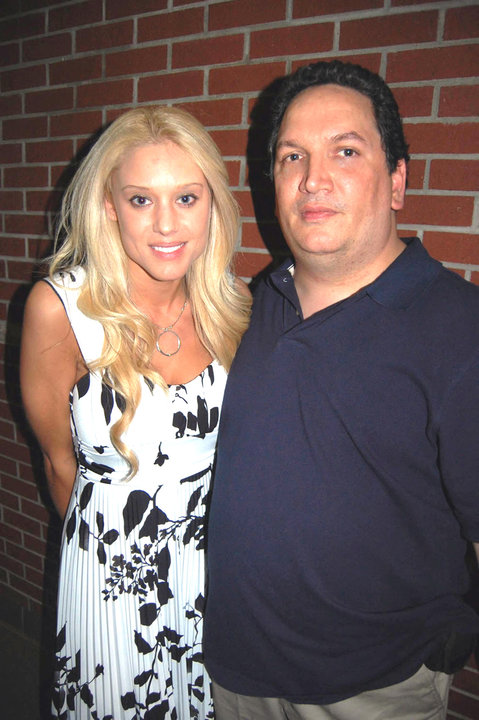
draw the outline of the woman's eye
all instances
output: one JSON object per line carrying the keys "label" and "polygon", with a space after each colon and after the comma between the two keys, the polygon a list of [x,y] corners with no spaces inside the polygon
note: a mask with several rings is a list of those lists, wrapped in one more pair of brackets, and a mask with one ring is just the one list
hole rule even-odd
{"label": "woman's eye", "polygon": [[180,205],[188,206],[193,205],[197,198],[195,195],[191,194],[184,194],[178,198],[178,201]]}
{"label": "woman's eye", "polygon": [[144,196],[136,195],[130,199],[130,203],[135,206],[139,207],[143,207],[149,204],[150,204],[150,200]]}

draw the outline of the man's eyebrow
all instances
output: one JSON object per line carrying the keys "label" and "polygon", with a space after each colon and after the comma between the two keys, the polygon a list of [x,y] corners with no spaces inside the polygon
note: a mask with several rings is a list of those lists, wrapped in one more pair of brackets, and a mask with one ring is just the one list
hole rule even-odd
{"label": "man's eyebrow", "polygon": [[336,143],[339,142],[343,142],[349,140],[355,140],[364,143],[368,142],[362,135],[355,131],[350,131],[348,132],[342,133],[335,135],[330,138],[331,141]]}
{"label": "man's eyebrow", "polygon": [[279,140],[276,146],[276,149],[287,148],[301,148],[301,144],[293,139],[291,140]]}

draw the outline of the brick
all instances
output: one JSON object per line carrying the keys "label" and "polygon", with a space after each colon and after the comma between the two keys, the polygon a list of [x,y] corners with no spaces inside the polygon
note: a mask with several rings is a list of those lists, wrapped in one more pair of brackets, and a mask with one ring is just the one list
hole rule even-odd
{"label": "brick", "polygon": [[46,185],[48,181],[48,170],[46,167],[38,166],[29,166],[27,167],[16,167],[6,168],[4,171],[4,186],[11,188],[18,187],[22,188],[29,187],[41,187]]}
{"label": "brick", "polygon": [[157,41],[163,39],[168,39],[176,37],[202,33],[204,26],[204,9],[199,7],[183,10],[171,11],[153,16],[140,18],[138,20],[138,42],[142,42]]}
{"label": "brick", "polygon": [[37,88],[46,84],[46,67],[42,64],[13,70],[3,71],[0,77],[0,83],[2,92],[10,92],[30,88]]}
{"label": "brick", "polygon": [[471,273],[471,282],[479,286],[479,271],[475,271]]}
{"label": "brick", "polygon": [[7,539],[16,544],[21,544],[22,540],[22,534],[18,528],[19,527],[13,527],[6,524],[2,522],[0,525],[0,536]]}
{"label": "brick", "polygon": [[346,50],[360,48],[382,47],[406,43],[432,42],[437,36],[438,12],[416,12],[414,13],[381,16],[341,22],[339,47]]}
{"label": "brick", "polygon": [[[61,188],[65,188],[69,182],[72,176],[73,166],[69,166],[65,167],[64,163],[59,164],[51,166],[51,174],[50,178],[51,186],[56,188],[57,190]],[[91,144],[87,140],[87,145]],[[56,209],[59,210],[58,206]]]}
{"label": "brick", "polygon": [[439,116],[461,117],[474,116],[479,115],[479,84],[470,85],[447,87],[441,88],[438,112]]}
{"label": "brick", "polygon": [[393,93],[399,108],[400,113],[402,118],[411,117],[422,117],[431,116],[434,88],[431,86],[405,87],[392,88]]}
{"label": "brick", "polygon": [[29,482],[23,481],[18,478],[10,477],[3,475],[2,474],[1,483],[2,488],[21,497],[27,497],[32,500],[38,500],[38,491],[36,486]]}
{"label": "brick", "polygon": [[28,516],[10,509],[6,509],[4,513],[4,522],[12,527],[22,528],[22,530],[41,538],[41,524],[36,520],[34,520]]}
{"label": "brick", "polygon": [[26,143],[26,159],[28,163],[66,161],[72,157],[73,153],[73,141],[64,139],[66,140],[53,140],[40,142]]}
{"label": "brick", "polygon": [[24,213],[20,215],[6,215],[4,221],[6,233],[12,233],[30,235],[42,235],[48,232],[47,222],[44,214]]}
{"label": "brick", "polygon": [[124,22],[95,25],[84,29],[78,30],[76,34],[77,40],[76,46],[77,52],[83,52],[127,45],[133,42],[133,21],[124,21]]}
{"label": "brick", "polygon": [[[15,296],[17,292],[21,292],[22,286],[18,283],[8,281],[4,281],[0,280],[0,300],[9,301]],[[0,277],[6,278],[6,265],[4,261],[0,266]],[[7,458],[1,458],[2,468],[4,463],[10,459]],[[0,414],[1,412],[1,408],[7,404],[3,402],[0,402]],[[26,461],[29,462],[30,458]]]}
{"label": "brick", "polygon": [[12,143],[0,143],[0,164],[16,164],[21,162],[22,158],[22,148],[20,144]]}
{"label": "brick", "polygon": [[19,93],[18,95],[5,95],[0,97],[0,116],[4,117],[10,115],[20,115],[22,111],[22,97]]}
{"label": "brick", "polygon": [[423,189],[424,185],[424,181],[426,162],[425,160],[411,159],[408,165],[408,189]]}
{"label": "brick", "polygon": [[235,255],[234,264],[234,271],[238,276],[248,278],[254,277],[271,263],[271,256],[268,254],[259,253],[239,252]]}
{"label": "brick", "polygon": [[229,179],[229,183],[230,187],[234,187],[239,186],[241,165],[240,161],[231,160],[224,163],[226,167]]}
{"label": "brick", "polygon": [[219,148],[223,156],[237,156],[244,157],[246,153],[247,143],[247,130],[215,130],[210,133]]}
{"label": "brick", "polygon": [[58,212],[61,202],[62,192],[58,190],[53,191],[49,190],[40,190],[38,191],[28,191],[26,194],[26,210],[30,212],[36,212],[40,211],[45,212],[51,211]]}
{"label": "brick", "polygon": [[35,239],[28,239],[27,242],[28,247],[27,254],[27,258],[34,258],[38,259],[43,258],[52,251],[52,244],[50,239],[43,239],[37,238]]}
{"label": "brick", "polygon": [[[21,502],[22,510],[28,517],[37,519],[44,523],[48,523],[49,519],[49,514],[44,505],[37,502],[33,502],[24,498],[22,498]],[[41,537],[41,533],[35,532],[31,534]]]}
{"label": "brick", "polygon": [[27,532],[24,535],[24,547],[40,555],[45,555],[48,549],[48,545],[46,541],[42,539],[35,537],[30,536]]}
{"label": "brick", "polygon": [[479,237],[462,234],[430,231],[425,231],[423,239],[424,246],[431,255],[443,262],[446,262],[479,264]]}
{"label": "brick", "polygon": [[192,70],[187,72],[175,73],[162,75],[158,74],[153,77],[143,78],[139,78],[138,89],[138,102],[149,102],[165,100],[174,98],[195,96],[203,94],[203,71],[199,70]]}
{"label": "brick", "polygon": [[102,4],[95,0],[88,0],[85,2],[81,2],[71,5],[61,6],[54,8],[49,11],[49,31],[61,30],[74,27],[88,25],[102,21]]}
{"label": "brick", "polygon": [[[7,264],[8,272],[8,276],[10,280],[15,280],[25,282],[30,282],[35,268],[35,264],[28,261],[15,261],[9,260]],[[10,445],[10,448],[2,446],[2,451],[10,457],[19,461],[28,462],[30,461],[30,453],[27,448],[18,444]]]}
{"label": "brick", "polygon": [[11,582],[11,586],[15,589],[36,600],[40,603],[42,600],[43,592],[41,588],[36,586],[31,583],[12,575]]}
{"label": "brick", "polygon": [[[346,62],[350,62],[354,64],[358,64],[374,72],[379,73],[381,62],[381,52],[374,53],[347,55],[343,53],[336,56],[328,56],[326,61],[339,60]],[[291,64],[291,71],[295,71],[298,67],[312,63],[313,63],[321,59],[314,55],[310,58],[304,58],[300,60],[293,61]]]}
{"label": "brick", "polygon": [[82,85],[78,88],[77,101],[78,108],[97,106],[102,107],[106,105],[112,104],[116,105],[131,102],[133,98],[133,79],[123,79],[125,80],[95,83]]}
{"label": "brick", "polygon": [[255,209],[253,203],[253,199],[249,191],[236,191],[234,194],[235,198],[239,204],[241,217],[246,218],[255,218]]}
{"label": "brick", "polygon": [[15,439],[15,426],[13,423],[1,420],[0,421],[0,435],[8,439],[13,440]]}
{"label": "brick", "polygon": [[404,209],[398,213],[398,222],[405,224],[420,223],[424,225],[445,226],[469,226],[472,222],[474,207],[474,198],[455,195],[444,196],[426,195],[408,195]]}
{"label": "brick", "polygon": [[0,505],[5,506],[17,511],[20,509],[19,504],[19,500],[16,494],[10,493],[0,489]]}
{"label": "brick", "polygon": [[459,713],[462,718],[469,718],[472,720],[479,717],[479,699],[458,692],[451,688],[448,705],[449,709]]}
{"label": "brick", "polygon": [[293,9],[293,18],[318,17],[324,15],[334,14],[334,15],[345,12],[355,12],[359,11],[379,8],[383,8],[383,0],[323,0],[319,3],[315,3],[310,0],[294,0]]}
{"label": "brick", "polygon": [[[25,568],[25,578],[27,581],[39,586],[39,587],[43,587],[44,577],[44,572],[42,567],[42,570],[38,570],[26,565]],[[43,591],[42,593],[42,602],[43,600]]]}
{"label": "brick", "polygon": [[23,564],[41,570],[43,565],[41,557],[34,553],[26,549],[21,546],[10,543],[7,543],[7,549],[9,556],[14,558]]}
{"label": "brick", "polygon": [[43,91],[26,93],[25,100],[25,108],[27,113],[38,113],[42,112],[49,113],[56,111],[71,109],[73,106],[73,90],[70,86],[63,88],[55,88]]}
{"label": "brick", "polygon": [[479,45],[461,45],[436,48],[401,51],[388,56],[386,79],[388,83],[405,81],[439,79],[439,78],[470,77],[476,76],[479,63]]}
{"label": "brick", "polygon": [[0,66],[3,67],[18,64],[20,60],[20,46],[18,42],[14,42],[16,43],[2,44],[0,56]]}
{"label": "brick", "polygon": [[278,241],[282,237],[281,232],[276,224],[272,224],[268,226],[254,222],[242,222],[242,235],[241,246],[248,248],[258,248],[263,249],[266,247],[264,238],[272,239],[273,235]]}
{"label": "brick", "polygon": [[12,558],[9,554],[6,553],[1,556],[0,561],[1,565],[7,572],[15,575],[19,577],[23,576],[24,572],[24,568],[22,564],[18,561]]}
{"label": "brick", "polygon": [[471,694],[476,695],[479,693],[479,674],[475,671],[465,668],[455,674],[454,677],[453,687],[463,690]]}
{"label": "brick", "polygon": [[172,68],[196,67],[239,61],[243,58],[244,39],[242,35],[230,35],[194,40],[183,42],[174,42],[172,50]]}
{"label": "brick", "polygon": [[45,33],[45,13],[22,13],[20,17],[0,21],[0,37],[10,40],[21,39]]}
{"label": "brick", "polygon": [[69,55],[72,51],[72,38],[70,34],[61,34],[44,36],[23,42],[22,57],[24,62],[29,62],[37,60],[58,57],[64,55]]}
{"label": "brick", "polygon": [[[391,6],[393,7],[400,6],[404,6],[414,4],[414,0],[391,0]],[[421,0],[421,4],[434,3],[437,1],[435,0]]]}
{"label": "brick", "polygon": [[97,131],[102,126],[102,115],[101,111],[85,111],[58,115],[50,117],[50,136],[55,137],[63,136],[65,137],[90,135]]}
{"label": "brick", "polygon": [[241,98],[234,98],[226,100],[217,100],[201,101],[186,103],[181,103],[180,107],[194,115],[204,126],[209,127],[223,125],[233,125],[240,124],[242,120],[242,110],[243,102]]}
{"label": "brick", "polygon": [[51,64],[50,69],[50,85],[67,84],[74,82],[83,82],[89,80],[93,80],[101,77],[101,57],[99,55],[89,57],[71,60],[64,60],[60,62]]}
{"label": "brick", "polygon": [[233,1],[219,3],[215,5],[211,5],[209,9],[209,14],[208,29],[211,31],[257,24],[270,23],[285,20],[286,8],[286,4],[285,0],[277,0],[274,2],[259,2],[256,0],[231,0]]}
{"label": "brick", "polygon": [[2,4],[0,8],[0,16],[7,16],[15,14],[20,11],[20,0],[3,0]]}
{"label": "brick", "polygon": [[167,0],[136,0],[133,4],[131,0],[106,0],[106,18],[111,19],[135,15],[139,16],[151,12],[156,12],[167,8]]}
{"label": "brick", "polygon": [[26,137],[35,138],[45,137],[47,134],[47,118],[43,116],[41,117],[29,117],[6,120],[3,123],[3,136],[5,140],[15,140],[22,139]]}
{"label": "brick", "polygon": [[[0,206],[2,211],[23,210],[23,193],[19,191],[0,190]],[[3,237],[1,240],[2,250],[2,254],[8,254],[6,245]]]}
{"label": "brick", "polygon": [[451,40],[473,38],[477,38],[479,34],[479,5],[476,4],[470,6],[451,8],[446,10],[446,14],[444,28],[444,40]]}
{"label": "brick", "polygon": [[329,22],[304,25],[252,32],[250,40],[250,58],[260,58],[299,54],[324,52],[333,49],[334,31],[334,24]]}
{"label": "brick", "polygon": [[158,45],[144,48],[136,48],[125,51],[108,54],[105,58],[106,76],[130,75],[151,72],[156,72],[166,69],[167,65],[167,45]]}
{"label": "brick", "polygon": [[469,160],[463,159],[459,160],[449,159],[445,160],[433,159],[431,163],[429,186],[431,189],[454,190],[462,190],[476,192],[478,187],[479,169],[479,160]]}
{"label": "brick", "polygon": [[239,93],[259,91],[266,87],[276,78],[284,75],[286,70],[286,66],[284,62],[275,62],[271,63],[260,63],[221,68],[211,68],[209,75],[209,91],[211,95],[235,92]]}
{"label": "brick", "polygon": [[479,153],[479,136],[477,123],[464,123],[454,124],[430,123],[405,124],[405,133],[410,145],[410,151],[420,153],[463,154],[465,149],[470,153]]}

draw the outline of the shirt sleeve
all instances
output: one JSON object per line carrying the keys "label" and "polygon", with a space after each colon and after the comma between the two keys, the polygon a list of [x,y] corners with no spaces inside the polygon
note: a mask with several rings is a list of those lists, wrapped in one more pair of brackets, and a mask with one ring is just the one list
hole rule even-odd
{"label": "shirt sleeve", "polygon": [[439,430],[439,464],[444,487],[465,536],[470,541],[479,542],[479,351],[472,361],[450,388],[443,406]]}

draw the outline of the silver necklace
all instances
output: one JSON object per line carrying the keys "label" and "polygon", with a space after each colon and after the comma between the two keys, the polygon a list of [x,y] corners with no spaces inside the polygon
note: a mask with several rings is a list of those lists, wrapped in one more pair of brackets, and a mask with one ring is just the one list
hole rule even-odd
{"label": "silver necklace", "polygon": [[[181,340],[177,332],[173,330],[173,326],[174,327],[181,317],[185,309],[189,299],[186,299],[183,305],[177,318],[170,325],[165,327],[157,326],[159,330],[157,337],[156,344],[156,348],[158,352],[165,356],[169,357],[173,356],[177,354],[181,346]],[[174,335],[177,341],[177,348],[172,352],[168,352],[164,351],[161,347],[160,341],[163,336],[168,333]]]}

